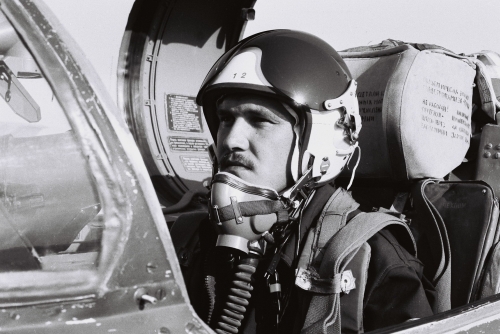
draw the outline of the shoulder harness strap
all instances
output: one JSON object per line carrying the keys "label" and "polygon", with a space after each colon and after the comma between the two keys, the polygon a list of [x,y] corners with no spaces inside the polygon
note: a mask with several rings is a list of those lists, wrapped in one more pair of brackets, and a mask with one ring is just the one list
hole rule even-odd
{"label": "shoulder harness strap", "polygon": [[[378,213],[361,213],[356,216],[344,227],[333,236],[324,250],[323,260],[316,275],[309,275],[307,290],[314,292],[302,331],[304,333],[340,333],[341,328],[340,309],[340,294],[343,290],[341,278],[345,268],[365,242],[382,229],[390,225],[399,225],[407,231],[413,243],[416,252],[415,242],[411,233],[407,225],[401,220],[391,215],[377,212]],[[302,279],[298,275],[297,280]]]}
{"label": "shoulder harness strap", "polygon": [[346,190],[342,188],[338,188],[330,197],[323,209],[316,225],[312,231],[308,233],[306,241],[298,263],[298,270],[310,271],[314,274],[318,269],[324,254],[324,250],[328,242],[342,227],[346,225],[347,216],[358,208],[359,204],[352,198]]}

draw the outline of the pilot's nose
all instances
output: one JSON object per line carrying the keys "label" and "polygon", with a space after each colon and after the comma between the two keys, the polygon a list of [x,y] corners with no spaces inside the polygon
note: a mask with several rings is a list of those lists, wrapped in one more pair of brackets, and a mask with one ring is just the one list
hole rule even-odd
{"label": "pilot's nose", "polygon": [[236,118],[231,125],[219,128],[218,139],[219,146],[222,146],[226,152],[239,151],[246,151],[249,147],[249,136],[251,133],[251,129],[250,125],[246,122],[244,118]]}

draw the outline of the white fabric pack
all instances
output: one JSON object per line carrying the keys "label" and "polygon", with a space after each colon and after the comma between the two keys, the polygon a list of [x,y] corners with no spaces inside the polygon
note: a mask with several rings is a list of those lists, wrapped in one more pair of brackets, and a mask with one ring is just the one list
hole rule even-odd
{"label": "white fabric pack", "polygon": [[[472,93],[476,72],[474,62],[469,58],[456,55],[442,49],[429,49],[421,51],[409,44],[393,45],[382,44],[374,46],[351,49],[340,53],[358,84],[357,94],[363,126],[359,139],[359,145],[363,154],[355,177],[385,179],[396,181],[404,181],[428,177],[439,178],[444,177],[462,162],[469,147],[471,134]],[[348,175],[350,171],[346,170],[344,176]]]}

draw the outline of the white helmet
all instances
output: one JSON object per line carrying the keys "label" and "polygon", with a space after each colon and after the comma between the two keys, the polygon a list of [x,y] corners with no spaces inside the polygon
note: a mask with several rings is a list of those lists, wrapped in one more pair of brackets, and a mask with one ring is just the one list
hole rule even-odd
{"label": "white helmet", "polygon": [[219,122],[216,113],[216,103],[221,95],[242,92],[248,92],[276,98],[284,102],[284,106],[297,120],[294,128],[297,140],[292,158],[291,173],[296,181],[310,169],[315,186],[326,183],[338,176],[357,146],[357,141],[361,127],[361,120],[356,93],[356,84],[343,60],[331,46],[322,40],[308,33],[289,30],[273,30],[251,36],[241,41],[219,59],[209,72],[197,96],[197,103],[202,106],[210,130],[216,146],[217,132]]}

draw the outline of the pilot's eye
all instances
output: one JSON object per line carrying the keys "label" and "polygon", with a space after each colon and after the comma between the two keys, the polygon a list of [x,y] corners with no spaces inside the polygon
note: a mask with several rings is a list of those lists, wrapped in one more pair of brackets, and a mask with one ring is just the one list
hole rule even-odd
{"label": "pilot's eye", "polygon": [[253,123],[259,124],[262,123],[269,123],[273,124],[277,123],[273,118],[264,114],[265,115],[259,114],[255,114],[248,118]]}
{"label": "pilot's eye", "polygon": [[222,123],[228,123],[232,121],[233,119],[233,117],[231,115],[227,114],[218,114],[219,122]]}
{"label": "pilot's eye", "polygon": [[266,123],[271,121],[268,118],[255,116],[255,117],[252,118],[252,121],[256,123]]}

